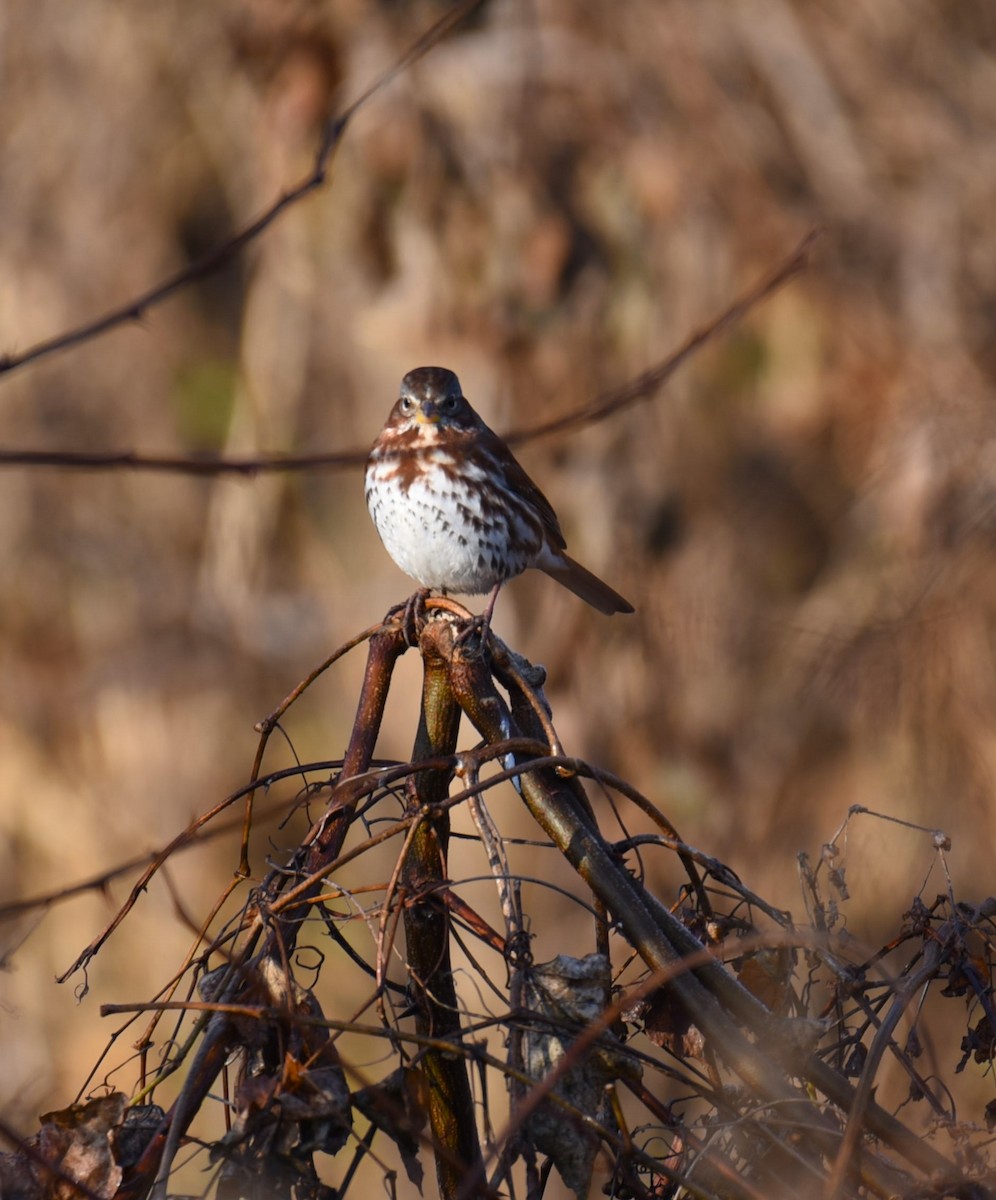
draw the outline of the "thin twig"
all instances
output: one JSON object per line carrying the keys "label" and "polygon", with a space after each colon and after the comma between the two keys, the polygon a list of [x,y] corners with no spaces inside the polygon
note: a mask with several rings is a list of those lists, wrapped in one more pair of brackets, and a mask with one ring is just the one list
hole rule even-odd
{"label": "thin twig", "polygon": [[709,342],[715,340],[790,281],[808,268],[814,247],[822,236],[823,229],[816,227],[806,235],[793,252],[763,278],[716,317],[686,338],[685,342],[663,360],[620,387],[611,390],[584,406],[521,431],[510,434],[504,439],[510,444],[517,444],[551,434],[577,430],[603,420],[636,403],[650,399],[682,364]]}
{"label": "thin twig", "polygon": [[277,199],[261,214],[219,246],[210,251],[199,260],[125,303],[82,325],[40,342],[20,353],[0,355],[0,376],[48,356],[89,341],[118,326],[141,319],[148,311],[191,283],[215,272],[264,232],[279,216],[325,183],[330,163],[352,117],[374,96],[431,49],[449,32],[481,4],[484,0],[462,0],[447,12],[413,43],[397,63],[382,74],[341,113],[329,119],[324,127],[309,175]]}
{"label": "thin twig", "polygon": [[[562,415],[525,430],[513,431],[504,437],[509,444],[516,445],[555,433],[572,432],[599,422],[636,403],[651,399],[680,366],[708,343],[717,338],[808,267],[813,249],[822,231],[813,229],[792,253],[759,282],[699,330],[692,333],[683,344],[658,363],[617,388]],[[146,455],[131,451],[79,452],[0,449],[0,466],[44,466],[90,470],[124,469],[203,476],[232,474],[250,477],[264,473],[321,469],[359,468],[366,462],[367,447],[327,453],[224,459],[202,456]],[[59,348],[59,339],[55,339],[51,349]],[[67,335],[81,341],[81,336]]]}

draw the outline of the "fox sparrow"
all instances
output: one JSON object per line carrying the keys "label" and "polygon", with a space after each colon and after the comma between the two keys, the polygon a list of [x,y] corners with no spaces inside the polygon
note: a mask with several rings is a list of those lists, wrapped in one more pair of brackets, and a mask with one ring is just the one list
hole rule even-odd
{"label": "fox sparrow", "polygon": [[365,482],[367,504],[378,533],[394,562],[424,588],[467,594],[491,593],[484,616],[487,627],[501,584],[531,567],[544,571],[602,613],[633,612],[633,607],[609,586],[565,554],[565,540],[553,508],[513,456],[504,442],[482,421],[465,398],[455,373],[440,367],[420,367],[408,373],[402,381],[399,398],[367,459]]}

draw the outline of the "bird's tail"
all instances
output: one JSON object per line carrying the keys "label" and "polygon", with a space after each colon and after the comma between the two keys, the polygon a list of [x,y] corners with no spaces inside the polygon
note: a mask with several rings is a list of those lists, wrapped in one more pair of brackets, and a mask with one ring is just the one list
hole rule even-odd
{"label": "bird's tail", "polygon": [[543,571],[587,603],[602,613],[608,615],[616,613],[631,613],[635,610],[630,603],[607,584],[567,555],[562,554],[555,560],[535,564]]}

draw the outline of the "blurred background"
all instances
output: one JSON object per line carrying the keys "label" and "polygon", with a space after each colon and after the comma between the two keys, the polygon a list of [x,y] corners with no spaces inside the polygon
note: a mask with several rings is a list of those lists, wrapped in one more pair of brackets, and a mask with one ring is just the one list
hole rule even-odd
{"label": "blurred background", "polygon": [[[328,185],[289,211],[241,257],[125,328],[0,378],[1,444],[12,449],[242,455],[348,450],[372,442],[411,366],[445,364],[492,426],[503,432],[571,410],[660,360],[782,259],[815,224],[826,226],[812,268],[683,369],[658,397],[579,433],[520,446],[518,455],[558,510],[571,552],[635,603],[637,616],[604,619],[543,577],[518,579],[500,597],[494,628],[513,648],[546,665],[555,720],[567,749],[626,777],[665,810],[687,840],[726,861],[756,892],[804,917],[795,854],[816,855],[855,803],[950,833],[957,894],[973,902],[993,891],[996,759],[996,409],[996,8],[982,0],[858,0],[840,11],[808,0],[631,0],[623,6],[553,0],[494,0],[359,111],[337,153]],[[358,469],[240,479],[0,468],[0,876],[4,901],[59,889],[159,845],[249,777],[260,720],[313,666],[411,591],[368,523]],[[387,69],[446,6],[371,0],[185,0],[137,8],[105,0],[8,0],[0,11],[0,352],[12,352],[96,316],[202,256],[308,172],[323,121]],[[0,979],[1,1113],[23,1129],[73,1097],[108,1036],[96,1005],[149,997],[194,938],[176,910],[203,915],[239,861],[232,838],[178,859],[90,968],[85,1002],[54,982],[125,896],[122,883],[3,928],[7,970]],[[927,835],[864,818],[849,831],[849,927],[858,937],[888,936],[920,887],[927,901],[944,888]],[[354,712],[362,649],[320,681],[286,724],[302,760],[341,756]],[[403,661],[380,750],[407,759],[415,727],[419,670]],[[678,878],[662,854],[647,870],[668,901]],[[529,833],[509,792],[512,830]]]}

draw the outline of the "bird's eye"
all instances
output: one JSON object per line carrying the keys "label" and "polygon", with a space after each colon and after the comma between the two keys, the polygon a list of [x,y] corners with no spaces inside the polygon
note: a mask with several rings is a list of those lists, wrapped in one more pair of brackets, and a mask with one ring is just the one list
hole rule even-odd
{"label": "bird's eye", "polygon": [[445,412],[452,413],[456,411],[458,407],[458,398],[452,395],[448,395],[440,402],[440,409]]}
{"label": "bird's eye", "polygon": [[413,406],[413,400],[408,396],[402,396],[399,400],[400,407],[402,412],[409,412]]}

